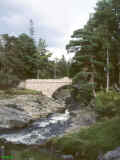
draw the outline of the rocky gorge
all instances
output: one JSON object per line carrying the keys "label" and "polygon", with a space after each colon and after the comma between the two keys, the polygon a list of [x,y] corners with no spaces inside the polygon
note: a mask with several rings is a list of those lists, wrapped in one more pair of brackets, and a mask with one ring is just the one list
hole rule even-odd
{"label": "rocky gorge", "polygon": [[[60,98],[53,99],[55,98],[50,98],[45,96],[40,93],[41,94],[33,95],[28,94],[26,95],[15,95],[11,97],[5,98],[0,99],[0,123],[1,133],[9,130],[9,131],[17,129],[22,134],[23,131],[25,135],[28,129],[29,131],[30,129],[31,133],[38,129],[41,126],[42,130],[38,132],[43,132],[44,135],[46,133],[43,130],[43,128],[47,127],[51,129],[50,138],[52,135],[52,131],[54,136],[54,130],[55,130],[59,131],[55,135],[59,135],[61,131],[61,134],[66,133],[71,131],[71,132],[76,129],[76,130],[82,127],[88,126],[96,122],[96,114],[89,110],[80,109],[80,107],[76,107],[76,108],[70,111],[69,106],[65,104],[65,101],[59,97]],[[11,136],[11,138],[7,138],[10,142],[12,138]],[[35,142],[31,142],[32,145]],[[35,128],[35,126],[38,127],[38,128]],[[0,136],[0,137],[4,137],[5,138],[4,136]],[[18,137],[20,136],[18,133]]]}
{"label": "rocky gorge", "polygon": [[[118,145],[116,143],[114,144],[114,150],[109,152],[99,153],[95,147],[94,149],[94,143],[102,143],[99,141],[101,134],[103,137],[103,132],[109,132],[108,138],[112,136],[114,140],[114,132],[111,136],[111,132],[107,130],[109,130],[109,124],[100,125],[96,126],[98,115],[93,108],[89,105],[85,107],[84,104],[75,102],[70,96],[69,92],[61,92],[56,94],[55,98],[49,98],[45,96],[39,92],[27,91],[27,94],[23,94],[24,91],[20,91],[20,94],[11,94],[0,95],[0,145],[4,146],[9,152],[15,150],[15,158],[17,152],[19,156],[21,156],[32,153],[32,159],[35,160],[42,156],[42,159],[47,160],[54,160],[63,159],[67,160],[80,159],[86,154],[90,155],[89,149],[91,153],[92,145],[95,154],[97,154],[97,160],[112,160],[112,158],[115,160],[119,160],[119,148],[115,149]],[[118,119],[116,119],[114,123],[116,124],[116,129],[118,126]],[[32,150],[37,151],[37,158],[34,154]],[[85,149],[88,153],[80,152]],[[78,133],[80,129],[83,132]],[[119,140],[119,134],[117,138]],[[16,150],[16,148],[20,148],[20,149]],[[69,144],[72,145],[68,147]],[[23,147],[21,148],[21,144]],[[55,156],[53,159],[53,155]],[[82,150],[81,145],[83,148]]]}
{"label": "rocky gorge", "polygon": [[48,116],[50,113],[59,112],[65,110],[65,106],[64,104],[60,104],[52,99],[49,98],[42,95],[17,95],[17,96],[10,98],[0,100],[0,128],[21,128],[25,126],[31,122],[32,121],[34,121],[40,118]]}
{"label": "rocky gorge", "polygon": [[[60,136],[60,137],[68,133],[69,132],[74,132],[72,131],[77,130],[81,127],[86,127],[90,125],[96,121],[96,118],[94,113],[90,111],[86,111],[82,109],[77,108],[72,110],[69,105],[65,103],[65,99],[69,97],[69,92],[61,92],[60,97],[59,94],[54,98],[49,98],[43,95],[42,93],[38,92],[34,94],[31,94],[29,90],[27,95],[22,93],[26,91],[20,91],[21,92],[18,94],[15,93],[19,91],[13,91],[16,92],[11,94],[11,90],[10,93],[5,94],[1,93],[0,98],[0,138],[1,144],[6,145],[6,149],[10,142],[13,145],[25,145],[29,146],[33,145],[37,145],[37,146],[45,144],[45,142],[49,139],[53,137]],[[72,155],[70,156],[65,155],[61,156],[62,159],[66,159],[72,157]],[[79,113],[79,116],[75,116]],[[8,150],[12,150],[9,147]],[[68,102],[69,104],[69,99]]]}

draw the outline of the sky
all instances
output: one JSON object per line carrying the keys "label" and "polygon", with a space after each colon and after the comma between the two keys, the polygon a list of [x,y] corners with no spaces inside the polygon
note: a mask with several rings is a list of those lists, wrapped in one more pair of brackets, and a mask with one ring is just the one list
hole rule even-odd
{"label": "sky", "polygon": [[6,34],[13,35],[17,36],[22,33],[26,33],[29,34],[29,30],[30,26],[29,22],[31,18],[33,20],[34,24],[35,35],[34,36],[37,41],[40,38],[44,39],[48,45],[48,49],[53,53],[53,58],[60,58],[63,54],[68,58],[70,58],[74,55],[67,55],[67,53],[65,49],[66,44],[68,44],[71,36],[74,30],[81,28],[87,23],[89,16],[89,14],[94,12],[94,9],[98,0],[1,0],[0,5],[0,34]]}

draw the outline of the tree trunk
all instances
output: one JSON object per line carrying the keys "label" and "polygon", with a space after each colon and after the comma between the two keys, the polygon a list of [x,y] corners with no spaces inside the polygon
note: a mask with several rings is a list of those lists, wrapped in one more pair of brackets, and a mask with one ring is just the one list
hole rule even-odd
{"label": "tree trunk", "polygon": [[39,73],[40,73],[38,69],[37,71],[37,79],[39,79]]}
{"label": "tree trunk", "polygon": [[54,68],[54,79],[56,79],[56,63],[55,61]]}
{"label": "tree trunk", "polygon": [[92,75],[92,79],[93,87],[92,88],[93,92],[93,96],[96,97],[95,85],[95,81],[94,78],[95,80],[94,73],[93,71]]}
{"label": "tree trunk", "polygon": [[109,87],[110,79],[109,66],[109,52],[107,47],[107,83],[106,92],[109,92]]}
{"label": "tree trunk", "polygon": [[95,84],[95,68],[93,63],[90,65],[92,65],[92,69],[93,71],[92,72],[91,81],[93,84],[92,88],[93,92],[93,96],[96,97]]}

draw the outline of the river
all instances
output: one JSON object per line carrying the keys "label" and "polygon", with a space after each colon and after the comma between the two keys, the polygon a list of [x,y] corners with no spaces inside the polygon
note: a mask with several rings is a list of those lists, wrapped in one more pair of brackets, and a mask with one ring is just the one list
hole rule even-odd
{"label": "river", "polygon": [[[13,155],[14,159],[15,160],[38,160],[36,159],[43,160],[60,160],[60,157],[57,158],[56,155],[52,154],[51,153],[47,151],[42,149],[37,149],[41,147],[38,147],[38,145],[45,143],[45,141],[53,137],[58,136],[62,136],[66,130],[70,125],[71,124],[70,120],[70,116],[68,110],[66,110],[65,113],[57,113],[49,115],[47,118],[42,118],[32,123],[29,127],[20,130],[14,131],[16,130],[12,131],[1,132],[0,134],[0,138],[1,140],[5,140],[4,143],[1,143],[1,147],[3,146],[4,147],[3,151],[2,150],[0,151],[5,153],[3,154],[8,154]],[[32,146],[34,145],[36,147],[31,147],[32,144]],[[11,143],[12,145],[8,144]],[[21,146],[22,144],[22,148]]]}

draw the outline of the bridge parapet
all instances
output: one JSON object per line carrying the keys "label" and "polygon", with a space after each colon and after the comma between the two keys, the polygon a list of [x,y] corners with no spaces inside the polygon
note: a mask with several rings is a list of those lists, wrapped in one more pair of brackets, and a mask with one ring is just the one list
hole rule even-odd
{"label": "bridge parapet", "polygon": [[59,79],[29,79],[24,82],[24,84],[23,84],[25,89],[30,89],[40,91],[45,95],[49,97],[51,97],[56,90],[61,87],[65,85],[70,85],[72,82],[72,80],[66,77],[65,78]]}
{"label": "bridge parapet", "polygon": [[58,79],[30,79],[26,80],[26,83],[41,83],[39,82],[48,83],[68,83],[72,82],[72,80],[68,78],[64,77],[66,78]]}

